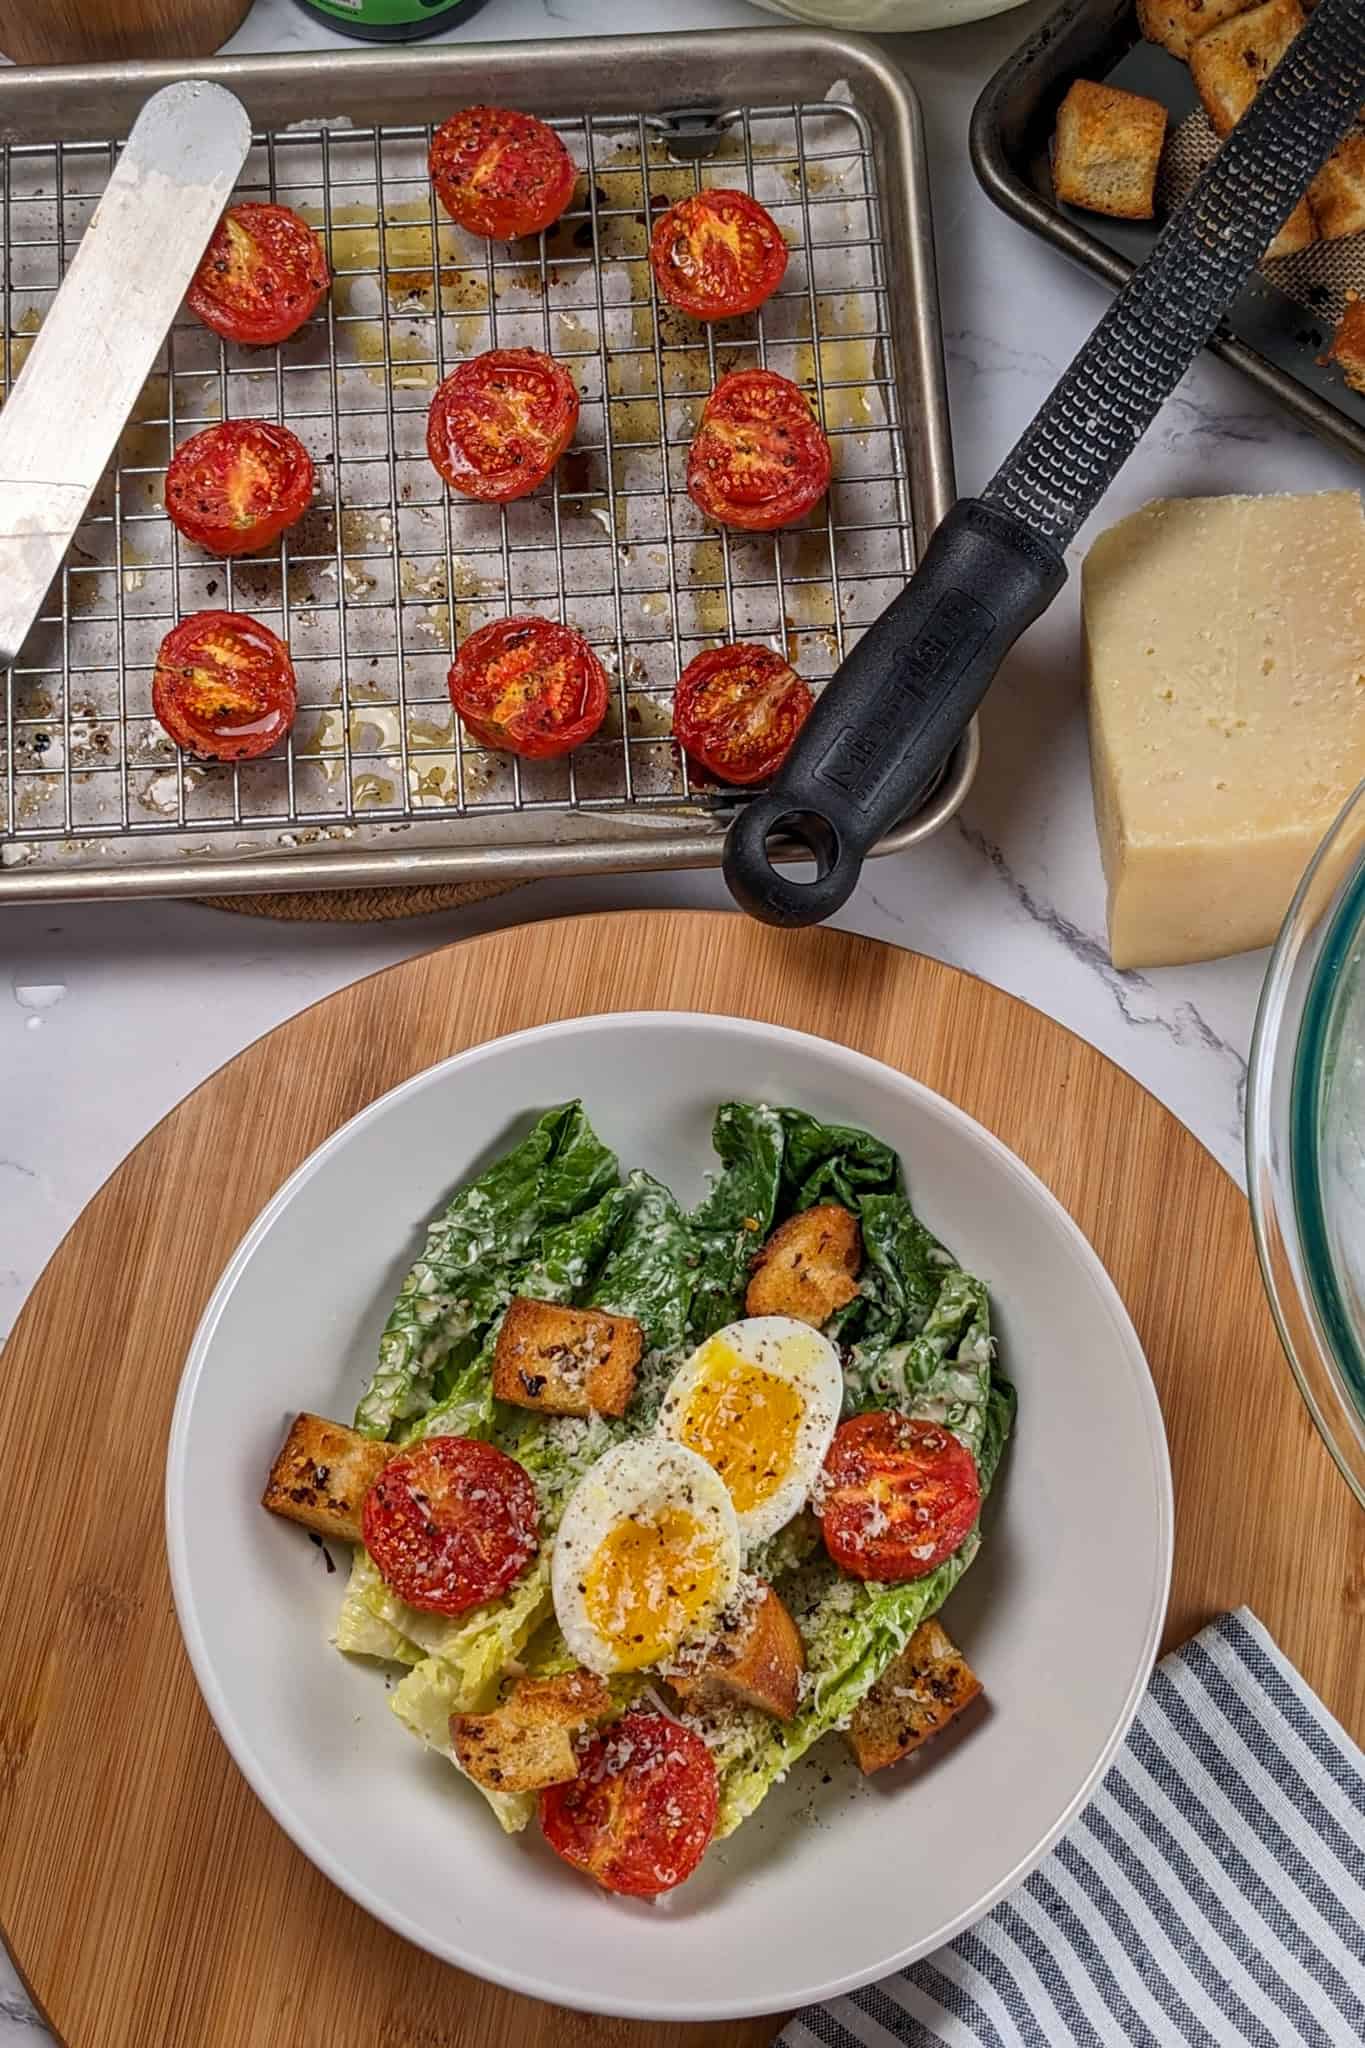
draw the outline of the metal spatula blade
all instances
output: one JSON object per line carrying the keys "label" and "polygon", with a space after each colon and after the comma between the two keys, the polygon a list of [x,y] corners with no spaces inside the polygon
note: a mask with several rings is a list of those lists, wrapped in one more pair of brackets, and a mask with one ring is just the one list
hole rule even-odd
{"label": "metal spatula blade", "polygon": [[245,109],[231,93],[208,82],[186,81],[166,87],[149,100],[136,121],[62,284],[0,414],[0,669],[15,661],[119,438],[246,159],[252,133]]}
{"label": "metal spatula blade", "polygon": [[[959,500],[936,533],[909,584],[854,649],[825,690],[771,789],[744,806],[731,828],[724,857],[727,882],[740,905],[762,921],[788,926],[818,923],[848,900],[871,847],[923,797],[966,727],[1010,646],[1058,593],[1067,577],[1062,554],[1256,267],[1275,234],[1354,121],[1365,94],[1365,0],[1321,0],[1310,20],[1089,339],[980,499]],[[808,882],[774,864],[769,842],[795,839],[814,855],[817,876]]]}

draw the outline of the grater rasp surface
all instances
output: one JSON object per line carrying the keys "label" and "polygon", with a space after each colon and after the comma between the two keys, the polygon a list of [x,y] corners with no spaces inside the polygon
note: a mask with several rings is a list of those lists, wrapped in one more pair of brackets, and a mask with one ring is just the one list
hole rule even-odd
{"label": "grater rasp surface", "polygon": [[1348,132],[1365,97],[1365,0],[1323,0],[1214,159],[982,494],[984,502],[1017,518],[1059,550],[1073,538],[1247,280],[1271,240],[1338,140]]}

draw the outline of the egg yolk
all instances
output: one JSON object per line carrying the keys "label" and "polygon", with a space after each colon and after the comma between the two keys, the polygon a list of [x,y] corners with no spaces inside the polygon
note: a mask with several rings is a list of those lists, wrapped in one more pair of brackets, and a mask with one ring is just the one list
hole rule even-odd
{"label": "egg yolk", "polygon": [[698,1381],[689,1393],[678,1420],[678,1440],[709,1462],[726,1484],[737,1512],[742,1514],[765,1503],[791,1473],[804,1407],[802,1396],[792,1384],[748,1362],[727,1347],[713,1347]]}
{"label": "egg yolk", "polygon": [[651,1521],[628,1519],[614,1526],[596,1550],[585,1575],[584,1594],[588,1619],[600,1636],[613,1647],[617,1670],[632,1671],[651,1665],[669,1652],[719,1603],[722,1587],[722,1561],[713,1537],[703,1523],[683,1508],[669,1507]]}

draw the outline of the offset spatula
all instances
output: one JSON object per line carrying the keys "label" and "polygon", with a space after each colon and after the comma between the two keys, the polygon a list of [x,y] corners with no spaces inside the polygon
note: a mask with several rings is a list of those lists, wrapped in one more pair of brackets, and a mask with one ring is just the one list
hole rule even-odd
{"label": "offset spatula", "polygon": [[[725,874],[738,904],[760,920],[788,927],[819,923],[846,902],[874,843],[928,792],[1015,639],[1056,597],[1066,578],[1063,553],[1251,274],[1270,242],[1365,102],[1365,0],[1322,0],[1309,21],[982,495],[959,501],[937,531],[906,588],[848,656],[824,692],[771,789],[747,803],[729,830]],[[772,839],[795,841],[815,856],[812,881],[773,864]]]}
{"label": "offset spatula", "polygon": [[0,417],[0,671],[14,663],[110,458],[244,163],[251,141],[247,112],[232,94],[208,82],[188,81],[166,87],[147,102],[136,122]]}

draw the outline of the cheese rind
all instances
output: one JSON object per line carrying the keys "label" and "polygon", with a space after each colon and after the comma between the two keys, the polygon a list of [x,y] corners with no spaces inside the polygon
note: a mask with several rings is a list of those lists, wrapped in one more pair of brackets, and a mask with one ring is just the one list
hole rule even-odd
{"label": "cheese rind", "polygon": [[1177,964],[1258,948],[1273,940],[1305,866],[1343,802],[1365,774],[1365,519],[1358,494],[1346,491],[1311,495],[1157,500],[1098,537],[1084,562],[1082,598],[1095,813],[1107,886],[1110,954],[1120,968]]}

